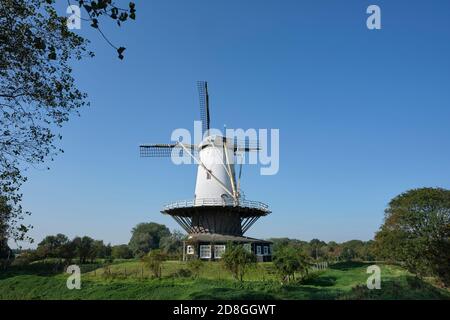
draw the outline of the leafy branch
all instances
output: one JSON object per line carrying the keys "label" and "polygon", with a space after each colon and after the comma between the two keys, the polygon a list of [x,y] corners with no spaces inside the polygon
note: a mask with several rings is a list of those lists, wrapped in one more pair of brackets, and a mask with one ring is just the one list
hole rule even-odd
{"label": "leafy branch", "polygon": [[[80,8],[84,8],[88,15],[90,19],[82,19],[90,22],[90,26],[98,30],[103,39],[113,48],[117,51],[119,59],[124,59],[123,53],[126,48],[122,46],[119,47],[113,44],[105,34],[100,27],[99,17],[103,16],[107,16],[116,22],[119,27],[126,21],[129,19],[136,20],[136,11],[134,2],[129,2],[127,9],[116,6],[112,0],[104,0],[90,1],[78,0],[77,3]],[[67,0],[68,5],[72,5],[71,1]]]}

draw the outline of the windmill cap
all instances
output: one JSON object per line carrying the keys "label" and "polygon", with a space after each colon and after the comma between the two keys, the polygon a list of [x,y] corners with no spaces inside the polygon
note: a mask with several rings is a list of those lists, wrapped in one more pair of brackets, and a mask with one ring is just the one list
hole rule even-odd
{"label": "windmill cap", "polygon": [[234,139],[223,137],[225,136],[219,135],[211,135],[206,137],[205,137],[199,145],[200,150],[201,149],[205,147],[213,145],[216,146],[223,146],[225,139],[227,144],[227,148],[234,148]]}

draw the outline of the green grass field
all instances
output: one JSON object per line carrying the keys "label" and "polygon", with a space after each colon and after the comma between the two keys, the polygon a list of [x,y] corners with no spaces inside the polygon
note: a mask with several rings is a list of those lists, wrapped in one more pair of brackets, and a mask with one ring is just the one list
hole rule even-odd
{"label": "green grass field", "polygon": [[206,263],[198,280],[191,277],[182,277],[180,270],[187,268],[183,262],[168,261],[163,265],[163,279],[154,279],[139,261],[128,261],[111,265],[105,268],[89,267],[90,271],[82,273],[81,290],[68,290],[66,286],[67,274],[57,274],[31,269],[12,269],[6,272],[0,273],[0,299],[450,299],[450,291],[436,287],[427,280],[420,280],[399,267],[388,265],[380,265],[382,272],[381,290],[367,290],[366,285],[367,275],[365,269],[371,264],[355,262],[333,264],[326,270],[317,272],[309,280],[302,284],[294,283],[283,286],[273,273],[270,263],[260,263],[255,270],[250,271],[243,283],[235,282],[229,273],[223,270],[220,264],[212,262]]}

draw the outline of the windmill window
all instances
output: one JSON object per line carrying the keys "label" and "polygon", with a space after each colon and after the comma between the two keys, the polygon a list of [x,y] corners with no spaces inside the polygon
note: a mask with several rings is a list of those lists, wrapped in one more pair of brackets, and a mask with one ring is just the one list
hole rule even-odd
{"label": "windmill window", "polygon": [[211,245],[200,245],[200,258],[205,258],[203,259],[209,258],[207,259],[211,258]]}
{"label": "windmill window", "polygon": [[221,258],[223,254],[225,251],[225,245],[215,245],[214,248],[214,257],[217,258]]}
{"label": "windmill window", "polygon": [[268,246],[264,246],[264,255],[268,255],[269,253],[269,247]]}
{"label": "windmill window", "polygon": [[211,175],[210,172],[206,172],[206,179],[209,180],[211,179]]}
{"label": "windmill window", "polygon": [[194,247],[192,245],[188,245],[187,248],[187,254],[194,254]]}
{"label": "windmill window", "polygon": [[256,248],[257,250],[257,255],[261,255],[262,253],[261,246],[258,245]]}
{"label": "windmill window", "polygon": [[245,245],[244,243],[244,249],[248,251],[248,252],[252,252],[251,249],[251,244],[250,243],[246,243]]}

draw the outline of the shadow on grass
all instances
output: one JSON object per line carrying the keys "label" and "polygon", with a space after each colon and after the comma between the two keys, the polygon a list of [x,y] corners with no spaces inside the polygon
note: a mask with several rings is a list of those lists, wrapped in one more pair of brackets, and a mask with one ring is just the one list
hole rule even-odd
{"label": "shadow on grass", "polygon": [[353,269],[371,265],[372,264],[365,262],[351,261],[347,261],[345,262],[341,262],[334,264],[330,265],[330,269],[338,270],[343,271],[347,271]]}
{"label": "shadow on grass", "polygon": [[359,285],[355,287],[348,293],[340,297],[341,299],[358,300],[422,300],[426,299],[429,300],[450,300],[450,292],[444,289],[438,288],[414,276],[405,276],[400,282],[399,279],[382,281],[381,285],[381,289],[376,289],[370,290],[364,285]]}
{"label": "shadow on grass", "polygon": [[280,298],[282,299],[295,300],[299,299],[316,300],[331,300],[335,299],[342,294],[342,291],[338,289],[325,286],[326,287],[315,287],[299,285],[288,285],[281,288],[280,292]]}
{"label": "shadow on grass", "polygon": [[[21,275],[51,276],[63,273],[65,270],[65,265],[61,264],[42,262],[39,261],[28,265],[19,266],[13,265],[4,270],[0,270],[0,280]],[[86,273],[94,270],[105,265],[93,263],[91,264],[86,264],[80,265],[81,273]],[[77,264],[75,261],[73,264]]]}
{"label": "shadow on grass", "polygon": [[201,291],[193,292],[188,295],[188,299],[199,300],[273,300],[277,298],[273,295],[268,293],[248,290],[244,289],[220,288],[211,288]]}
{"label": "shadow on grass", "polygon": [[303,285],[309,285],[321,287],[329,287],[335,285],[337,278],[333,276],[321,276],[309,279],[308,279],[302,282]]}
{"label": "shadow on grass", "polygon": [[1,280],[17,276],[28,275],[47,276],[51,276],[61,272],[56,272],[50,269],[42,268],[43,269],[39,268],[17,267],[10,267],[6,270],[2,270],[0,273],[0,280]]}

